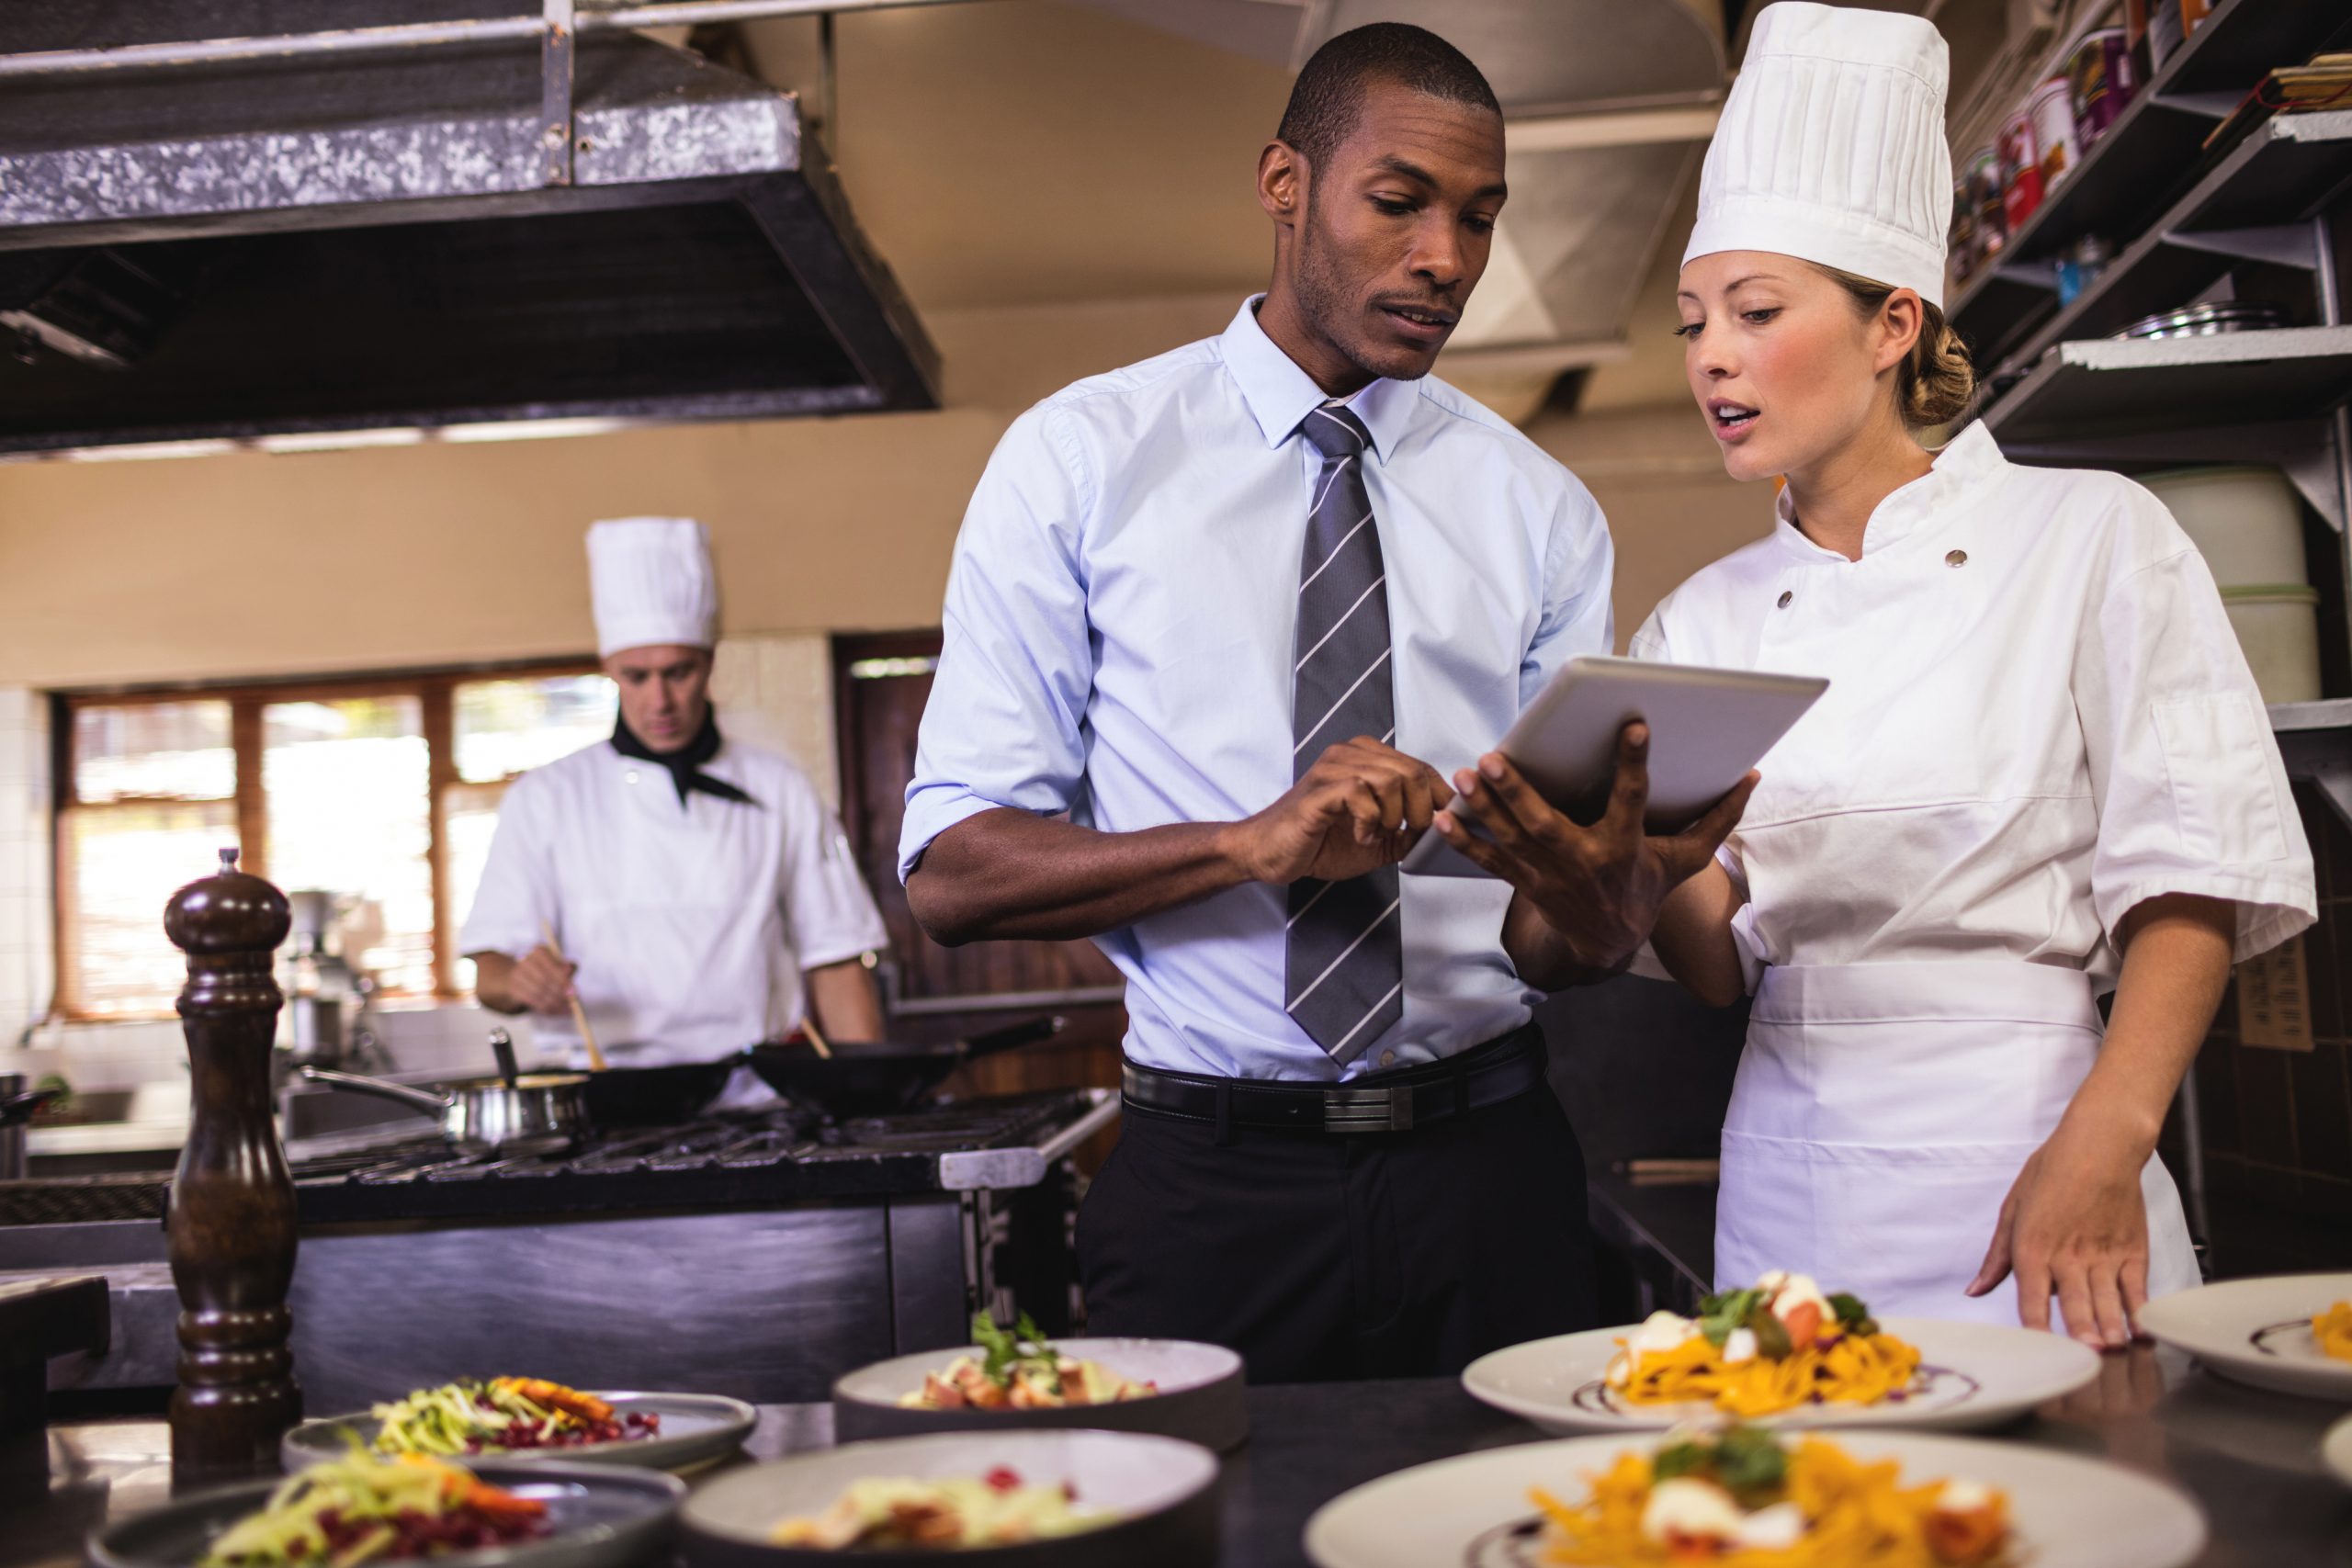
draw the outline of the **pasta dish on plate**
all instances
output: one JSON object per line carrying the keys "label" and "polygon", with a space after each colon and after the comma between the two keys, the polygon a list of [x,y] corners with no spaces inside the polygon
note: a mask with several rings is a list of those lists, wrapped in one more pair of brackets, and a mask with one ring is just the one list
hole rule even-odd
{"label": "pasta dish on plate", "polygon": [[1754,1287],[1708,1296],[1695,1320],[1658,1311],[1623,1340],[1605,1373],[1606,1387],[1617,1400],[1637,1406],[1702,1403],[1738,1418],[1757,1418],[1827,1402],[1868,1405],[1907,1399],[1919,1382],[1920,1355],[1916,1347],[1882,1330],[1864,1303],[1849,1294],[1825,1295],[1809,1277],[1775,1270],[1767,1272]]}
{"label": "pasta dish on plate", "polygon": [[1735,1425],[1718,1433],[1672,1442],[1652,1453],[1626,1451],[1606,1472],[1591,1477],[1589,1495],[1571,1505],[1540,1489],[1532,1497],[1541,1512],[1540,1562],[1582,1568],[2007,1568],[2018,1562],[2003,1492],[1962,1477],[1905,1483],[1896,1461],[1860,1461],[1830,1440],[1809,1437],[1784,1444],[1765,1431]]}

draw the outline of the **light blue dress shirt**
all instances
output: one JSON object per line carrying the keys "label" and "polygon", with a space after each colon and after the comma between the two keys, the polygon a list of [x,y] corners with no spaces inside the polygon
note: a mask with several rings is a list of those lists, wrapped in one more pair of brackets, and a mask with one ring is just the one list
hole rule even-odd
{"label": "light blue dress shirt", "polygon": [[[944,608],[944,650],[922,725],[899,847],[902,880],[937,836],[975,813],[1009,807],[1123,833],[1182,821],[1231,821],[1261,810],[1292,785],[1294,637],[1304,535],[1320,456],[1296,428],[1325,396],[1258,325],[1253,297],[1223,334],[1068,388],[1019,416],[998,445],[964,518]],[[1611,650],[1611,545],[1600,510],[1581,482],[1502,420],[1438,379],[1375,381],[1349,401],[1373,438],[1364,475],[1385,556],[1399,749],[1450,774],[1491,747],[1566,659]],[[1499,942],[1509,888],[1497,881],[1405,876],[1402,890],[1405,1004],[1399,1021],[1343,1071],[1284,1011],[1285,891],[1250,884],[1097,938],[1127,981],[1127,1056],[1149,1067],[1232,1077],[1327,1082],[1444,1056],[1519,1027],[1537,996],[1518,978]]]}

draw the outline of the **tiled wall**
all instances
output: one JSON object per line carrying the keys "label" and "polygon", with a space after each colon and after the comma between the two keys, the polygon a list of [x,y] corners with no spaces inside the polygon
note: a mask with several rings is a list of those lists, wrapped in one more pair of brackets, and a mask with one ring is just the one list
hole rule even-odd
{"label": "tiled wall", "polygon": [[25,689],[0,687],[0,1047],[11,1046],[26,1027],[46,1011],[53,977],[49,824],[49,713],[46,696]]}
{"label": "tiled wall", "polygon": [[722,642],[716,650],[712,692],[726,734],[784,752],[807,773],[829,807],[838,810],[839,773],[836,753],[830,637],[820,634],[739,637]]}
{"label": "tiled wall", "polygon": [[2315,1049],[2308,1053],[2241,1046],[2234,988],[2224,1003],[2195,1068],[2212,1209],[2215,1271],[2233,1275],[2276,1267],[2345,1267],[2352,1262],[2352,1038],[2346,1010],[2352,998],[2352,831],[2317,793],[2299,784],[2295,793],[2317,866],[2321,919],[2303,938]]}

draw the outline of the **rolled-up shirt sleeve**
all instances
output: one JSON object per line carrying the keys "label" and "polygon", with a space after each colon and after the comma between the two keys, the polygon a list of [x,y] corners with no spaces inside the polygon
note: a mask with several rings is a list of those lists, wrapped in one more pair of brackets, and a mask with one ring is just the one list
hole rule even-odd
{"label": "rolled-up shirt sleeve", "polygon": [[1607,655],[1614,651],[1613,610],[1613,544],[1600,506],[1582,484],[1563,472],[1566,484],[1555,514],[1547,547],[1545,592],[1542,620],[1521,664],[1519,704],[1523,711],[1569,659],[1582,655]]}
{"label": "rolled-up shirt sleeve", "polygon": [[1007,429],[975,491],[959,531],[943,615],[943,651],[923,717],[901,830],[898,870],[903,882],[939,834],[979,812],[1006,807],[1052,816],[1079,807],[1085,764],[1084,721],[1094,672],[1080,555],[1084,508],[1080,450],[1047,406],[1032,409]]}
{"label": "rolled-up shirt sleeve", "polygon": [[2313,864],[2261,697],[2202,557],[2155,499],[2134,486],[2120,490],[2114,543],[2096,602],[2086,606],[2075,658],[2074,688],[2099,818],[2091,884],[2098,916],[2110,939],[2132,908],[2152,897],[2187,893],[2236,905],[2235,959],[2242,960],[2276,946],[2315,922]]}

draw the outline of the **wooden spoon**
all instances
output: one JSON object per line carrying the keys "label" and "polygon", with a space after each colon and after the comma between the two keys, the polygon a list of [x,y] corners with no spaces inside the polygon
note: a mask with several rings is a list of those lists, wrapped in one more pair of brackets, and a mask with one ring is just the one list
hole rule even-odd
{"label": "wooden spoon", "polygon": [[[567,990],[567,997],[572,1019],[585,1046],[594,1071],[605,1071],[606,1063],[582,1005],[577,996]],[[567,962],[550,922],[542,920],[542,930],[545,945],[560,962]]]}
{"label": "wooden spoon", "polygon": [[831,1059],[834,1055],[818,1025],[813,1015],[804,1010],[804,1016],[800,1026],[812,1046],[822,1059]]}

